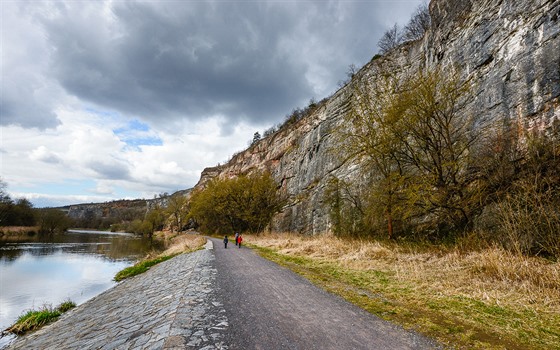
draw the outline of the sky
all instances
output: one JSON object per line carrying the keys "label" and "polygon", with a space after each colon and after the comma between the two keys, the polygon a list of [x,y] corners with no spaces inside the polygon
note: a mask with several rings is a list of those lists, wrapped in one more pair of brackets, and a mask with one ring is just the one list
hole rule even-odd
{"label": "sky", "polygon": [[12,198],[28,198],[36,208],[122,199],[152,198],[156,195],[194,187],[204,168],[227,162],[233,154],[246,148],[256,132],[260,133],[282,122],[293,109],[307,106],[311,99],[320,100],[333,94],[345,78],[350,65],[361,67],[378,52],[377,43],[382,34],[395,23],[403,27],[422,0],[262,1],[250,0],[142,1],[100,0],[47,1],[1,0],[0,5],[1,18],[0,145],[0,176]]}

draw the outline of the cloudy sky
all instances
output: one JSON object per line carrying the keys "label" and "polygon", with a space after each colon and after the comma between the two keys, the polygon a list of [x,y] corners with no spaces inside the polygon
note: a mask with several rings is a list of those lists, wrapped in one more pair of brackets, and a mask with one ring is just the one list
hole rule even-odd
{"label": "cloudy sky", "polygon": [[264,1],[250,0],[143,1],[99,0],[47,1],[1,0],[0,176],[12,198],[26,197],[38,207],[90,202],[101,202],[124,198],[151,198],[156,194],[189,188],[196,184],[203,168],[225,162],[235,153],[245,148],[256,130],[261,132],[282,121],[295,107],[305,107],[312,98],[319,100],[335,92],[351,64],[361,67],[377,52],[377,42],[384,31],[396,22],[404,26],[421,0]]}

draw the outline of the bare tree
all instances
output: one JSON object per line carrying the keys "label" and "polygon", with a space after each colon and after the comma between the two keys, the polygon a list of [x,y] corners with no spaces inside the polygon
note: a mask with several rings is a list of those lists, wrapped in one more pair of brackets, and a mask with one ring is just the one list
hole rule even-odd
{"label": "bare tree", "polygon": [[342,87],[349,83],[355,75],[359,70],[359,68],[354,64],[350,64],[347,69],[346,74],[347,78],[338,82],[338,86],[341,87]]}
{"label": "bare tree", "polygon": [[425,2],[417,7],[408,24],[404,27],[402,35],[402,41],[413,41],[422,38],[424,34],[429,28],[431,24],[431,19],[428,6]]}
{"label": "bare tree", "polygon": [[177,194],[170,197],[167,206],[167,215],[172,218],[172,222],[171,226],[173,231],[180,232],[185,224],[186,220],[185,220],[188,213],[186,207],[187,201],[186,197],[180,194]]}
{"label": "bare tree", "polygon": [[378,46],[381,54],[384,54],[396,47],[402,42],[402,38],[397,24],[395,23],[392,28],[391,28],[386,31],[378,42]]}
{"label": "bare tree", "polygon": [[253,138],[251,144],[251,145],[256,143],[260,141],[261,140],[261,136],[259,132],[258,131],[254,133]]}

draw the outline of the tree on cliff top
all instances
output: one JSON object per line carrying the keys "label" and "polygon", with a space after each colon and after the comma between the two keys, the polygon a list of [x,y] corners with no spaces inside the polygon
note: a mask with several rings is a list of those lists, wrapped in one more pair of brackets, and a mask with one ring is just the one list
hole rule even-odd
{"label": "tree on cliff top", "polygon": [[252,145],[260,141],[261,140],[261,136],[259,132],[258,131],[254,133],[253,138],[251,144]]}
{"label": "tree on cliff top", "polygon": [[402,37],[403,41],[411,41],[416,40],[422,38],[425,33],[429,28],[431,24],[431,19],[428,6],[425,2],[417,7],[411,18],[408,23],[403,30]]}
{"label": "tree on cliff top", "polygon": [[425,3],[418,6],[406,26],[401,31],[396,23],[389,29],[385,32],[378,42],[378,46],[381,54],[385,54],[398,46],[404,42],[417,40],[423,37],[425,33],[429,28],[431,24],[431,17],[430,17],[428,5]]}
{"label": "tree on cliff top", "polygon": [[399,29],[396,23],[391,28],[386,31],[378,42],[378,46],[381,54],[385,54],[402,43],[402,37]]}

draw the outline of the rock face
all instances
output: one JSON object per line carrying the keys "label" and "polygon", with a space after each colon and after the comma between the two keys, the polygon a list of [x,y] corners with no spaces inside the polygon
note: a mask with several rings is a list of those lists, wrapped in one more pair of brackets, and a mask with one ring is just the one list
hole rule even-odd
{"label": "rock face", "polygon": [[147,207],[147,200],[121,200],[117,201],[104,203],[99,203],[79,204],[61,208],[66,211],[68,216],[73,219],[79,219],[81,220],[97,218],[102,218],[121,217],[126,211],[137,211],[144,213]]}
{"label": "rock face", "polygon": [[[506,0],[432,0],[429,7],[433,25],[420,40],[403,44],[383,57],[372,61],[362,68],[358,74],[369,74],[374,76],[380,65],[395,64],[402,70],[426,67],[458,68],[465,80],[473,83],[474,93],[465,110],[466,115],[481,115],[490,120],[516,120],[526,127],[546,127],[560,117],[560,0],[534,0],[528,1]],[[330,177],[346,178],[360,176],[359,165],[344,161],[335,155],[336,143],[332,134],[335,127],[344,127],[343,115],[348,109],[349,87],[343,87],[311,114],[292,126],[267,137],[232,158],[227,164],[205,170],[195,188],[202,187],[212,177],[230,177],[256,170],[267,170],[272,174],[288,199],[287,206],[274,218],[271,229],[275,231],[293,231],[308,234],[318,234],[329,230],[328,208],[323,204],[324,190]]]}

